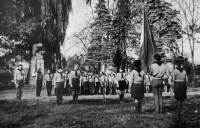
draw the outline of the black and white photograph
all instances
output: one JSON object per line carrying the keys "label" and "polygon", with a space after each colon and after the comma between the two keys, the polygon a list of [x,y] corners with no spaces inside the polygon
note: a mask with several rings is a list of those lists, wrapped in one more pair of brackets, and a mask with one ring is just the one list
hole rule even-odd
{"label": "black and white photograph", "polygon": [[200,0],[0,0],[0,128],[200,128]]}

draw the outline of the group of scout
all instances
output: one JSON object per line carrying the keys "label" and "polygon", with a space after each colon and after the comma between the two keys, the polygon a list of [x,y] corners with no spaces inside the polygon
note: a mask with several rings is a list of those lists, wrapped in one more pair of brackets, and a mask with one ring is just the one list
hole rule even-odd
{"label": "group of scout", "polygon": [[[127,89],[127,84],[130,88],[131,96],[134,100],[136,112],[141,115],[141,110],[142,106],[141,104],[144,97],[145,89],[145,85],[150,84],[152,87],[152,91],[154,98],[155,108],[155,112],[159,114],[163,114],[163,101],[162,94],[164,87],[163,81],[169,78],[170,74],[167,65],[163,64],[161,56],[156,53],[154,57],[155,61],[151,66],[149,74],[148,72],[149,80],[147,82],[147,75],[142,69],[140,60],[135,60],[133,64],[133,68],[128,75],[123,71],[123,67],[120,67],[119,72],[115,74],[111,74],[107,76],[103,73],[99,76],[100,75],[93,75],[93,73],[89,73],[85,72],[81,73],[79,69],[79,65],[77,64],[74,65],[74,70],[70,71],[70,73],[64,73],[60,66],[57,71],[53,76],[49,69],[44,77],[40,69],[32,76],[36,78],[36,96],[40,96],[42,85],[43,82],[47,88],[47,93],[50,97],[52,89],[52,85],[54,86],[55,90],[56,97],[56,101],[58,105],[62,104],[63,89],[67,89],[70,92],[72,89],[73,100],[76,105],[78,102],[78,95],[82,86],[84,95],[88,93],[90,94],[99,93],[103,94],[103,98],[105,102],[105,95],[107,91],[109,95],[113,93],[113,94],[118,93],[119,95],[119,103],[124,103],[124,95]],[[186,99],[186,93],[188,82],[188,78],[186,72],[182,66],[184,62],[184,57],[179,56],[177,60],[175,61],[176,67],[172,72],[171,83],[175,96],[175,98],[178,102],[180,107],[182,108],[184,104],[184,100]],[[19,69],[15,72],[15,76],[14,78],[17,89],[17,98],[21,99],[24,80],[23,74],[22,65],[19,65]]]}

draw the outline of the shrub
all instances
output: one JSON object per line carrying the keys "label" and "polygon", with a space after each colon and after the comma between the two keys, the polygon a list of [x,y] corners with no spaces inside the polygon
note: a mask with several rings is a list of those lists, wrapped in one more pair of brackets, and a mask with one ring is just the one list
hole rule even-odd
{"label": "shrub", "polygon": [[171,127],[174,128],[200,128],[200,113],[196,110],[192,109],[188,109],[188,110],[177,111],[175,115],[172,118],[172,122]]}
{"label": "shrub", "polygon": [[11,80],[13,80],[13,74],[11,73],[0,73],[0,83],[2,84],[6,84],[10,83]]}

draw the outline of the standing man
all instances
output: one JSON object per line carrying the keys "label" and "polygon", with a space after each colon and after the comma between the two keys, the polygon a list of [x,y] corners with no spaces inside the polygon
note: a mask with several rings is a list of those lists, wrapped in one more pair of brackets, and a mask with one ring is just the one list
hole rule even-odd
{"label": "standing man", "polygon": [[50,96],[51,96],[52,87],[52,83],[53,75],[52,75],[50,70],[47,70],[47,74],[45,75],[44,80],[45,80],[44,83],[46,85],[47,91],[47,95]]}
{"label": "standing man", "polygon": [[36,73],[35,73],[33,77],[36,79],[36,97],[40,97],[41,89],[42,89],[43,77],[43,72],[42,74],[41,69],[40,67]]}
{"label": "standing man", "polygon": [[54,83],[55,89],[56,99],[57,105],[61,105],[62,103],[62,99],[64,87],[65,85],[63,84],[66,84],[65,80],[65,76],[61,67],[58,67],[58,69],[54,76]]}
{"label": "standing man", "polygon": [[80,76],[79,65],[76,63],[74,66],[74,70],[71,71],[69,77],[69,83],[73,90],[73,94],[72,92],[73,96],[73,100],[75,104],[78,104],[78,92],[80,88],[81,83],[80,82]]}
{"label": "standing man", "polygon": [[151,81],[150,82],[152,86],[152,91],[154,96],[155,108],[155,112],[159,114],[162,114],[163,112],[163,102],[162,93],[164,88],[163,81],[164,75],[166,79],[167,78],[169,77],[169,70],[168,70],[166,65],[162,63],[161,58],[162,57],[158,54],[155,54],[154,57],[155,61],[156,62],[151,65],[150,74]]}
{"label": "standing man", "polygon": [[20,64],[19,63],[18,68],[15,72],[14,77],[14,82],[17,90],[16,99],[19,99],[20,100],[22,96],[22,93],[25,81],[24,72],[22,66],[22,64]]}

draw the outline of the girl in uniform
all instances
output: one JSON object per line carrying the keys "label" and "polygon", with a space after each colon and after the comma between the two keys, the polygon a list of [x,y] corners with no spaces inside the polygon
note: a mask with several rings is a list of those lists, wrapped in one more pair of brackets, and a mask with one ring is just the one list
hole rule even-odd
{"label": "girl in uniform", "polygon": [[62,100],[63,92],[65,84],[65,76],[61,67],[58,67],[57,73],[55,73],[54,78],[54,83],[56,95],[56,100],[58,105],[61,105],[62,104]]}
{"label": "girl in uniform", "polygon": [[174,88],[175,98],[178,102],[180,108],[182,108],[184,105],[184,101],[187,97],[186,98],[186,93],[188,82],[188,77],[186,71],[181,67],[184,62],[184,58],[181,56],[179,56],[175,63],[178,66],[176,67],[178,68],[174,69],[173,74],[173,84]]}
{"label": "girl in uniform", "polygon": [[47,95],[50,96],[51,96],[52,87],[52,83],[53,75],[52,75],[50,70],[47,70],[47,73],[44,78],[45,82],[43,83],[46,85],[47,91]]}
{"label": "girl in uniform", "polygon": [[145,77],[145,81],[146,93],[149,93],[150,91],[150,77],[149,73],[146,73]]}
{"label": "girl in uniform", "polygon": [[95,93],[98,94],[100,93],[100,79],[98,73],[95,77]]}
{"label": "girl in uniform", "polygon": [[69,84],[69,71],[66,71],[65,74],[65,86],[66,84],[65,89],[65,94],[66,96],[71,95],[71,88]]}
{"label": "girl in uniform", "polygon": [[88,79],[87,72],[84,72],[81,77],[80,80],[80,81],[83,86],[83,94],[86,95],[88,94],[88,89],[89,83]]}
{"label": "girl in uniform", "polygon": [[34,75],[36,76],[32,76],[36,78],[36,97],[40,97],[41,89],[42,89],[43,79],[43,73],[41,72],[41,68],[39,68],[36,74]]}
{"label": "girl in uniform", "polygon": [[144,86],[145,74],[143,70],[141,68],[141,64],[140,60],[135,60],[133,66],[134,66],[134,70],[131,71],[130,81],[131,91],[131,97],[134,98],[135,104],[135,108],[137,113],[140,114],[141,114],[141,104],[142,100],[144,97]]}
{"label": "girl in uniform", "polygon": [[125,103],[124,100],[124,96],[125,90],[127,86],[126,85],[126,76],[124,72],[123,73],[123,68],[121,67],[120,66],[119,73],[118,72],[116,77],[117,81],[117,85],[118,89],[117,87],[119,96],[120,103]]}
{"label": "girl in uniform", "polygon": [[103,71],[101,74],[100,81],[101,87],[101,91],[103,95],[103,104],[105,104],[106,99],[105,94],[106,96],[106,84],[105,77],[106,77]]}
{"label": "girl in uniform", "polygon": [[93,95],[94,93],[95,82],[95,78],[93,74],[93,72],[91,72],[89,76],[89,91],[90,95]]}
{"label": "girl in uniform", "polygon": [[72,92],[73,96],[73,100],[75,104],[78,104],[78,92],[80,88],[81,83],[80,82],[80,76],[79,65],[77,64],[74,65],[74,70],[71,71],[69,77],[69,82],[71,87],[73,91]]}

